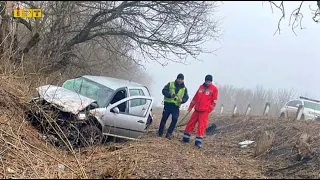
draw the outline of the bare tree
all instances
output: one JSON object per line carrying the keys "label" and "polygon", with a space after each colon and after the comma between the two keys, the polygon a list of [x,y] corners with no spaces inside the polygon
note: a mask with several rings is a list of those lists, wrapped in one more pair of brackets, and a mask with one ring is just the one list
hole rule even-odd
{"label": "bare tree", "polygon": [[[16,20],[32,32],[33,45],[28,45],[28,49],[24,49],[23,52],[28,52],[32,47],[36,47],[44,53],[40,57],[46,57],[49,66],[45,69],[49,72],[54,72],[71,64],[74,59],[80,59],[79,54],[75,53],[79,45],[89,42],[96,41],[106,45],[112,52],[141,65],[143,61],[131,54],[138,53],[147,61],[149,59],[156,61],[164,65],[170,60],[175,62],[184,63],[187,56],[191,56],[195,58],[202,52],[212,52],[200,46],[208,40],[219,37],[218,21],[210,15],[217,10],[217,2],[197,1],[91,1],[78,2],[80,1],[48,2],[22,1],[19,3],[33,7],[37,7],[42,6],[44,18],[38,22],[34,21],[28,22],[22,19]],[[110,37],[117,37],[117,42],[127,45],[128,49],[125,53],[114,47],[112,42],[110,42]],[[172,54],[177,58],[170,58]],[[50,28],[45,28],[47,24]],[[41,46],[41,44],[46,44],[46,46]]]}
{"label": "bare tree", "polygon": [[[13,59],[12,63],[16,65],[24,59],[24,68],[32,72],[38,72],[42,70],[50,69],[51,65],[56,65],[66,55],[70,56],[68,64],[61,68],[64,75],[59,75],[59,69],[50,72],[57,72],[52,76],[59,76],[53,83],[58,83],[67,78],[73,77],[85,74],[98,75],[104,75],[131,80],[142,83],[146,85],[150,83],[151,79],[148,74],[144,72],[142,67],[131,58],[133,51],[131,44],[123,40],[122,36],[98,36],[89,40],[74,45],[72,51],[68,52],[63,49],[65,44],[69,42],[75,35],[79,33],[89,20],[98,10],[93,11],[91,7],[89,7],[92,2],[87,2],[88,7],[85,7],[77,2],[66,2],[58,1],[54,2],[46,1],[23,1],[13,3],[9,1],[1,1],[0,6],[1,12],[0,25],[0,51],[5,49],[6,54],[2,51],[0,59],[3,60]],[[44,14],[43,18],[34,19],[12,18],[13,7],[28,8],[41,8]],[[113,27],[111,23],[97,30],[99,31],[103,28]],[[115,2],[105,2],[111,6]],[[0,70],[5,71],[3,65]],[[48,73],[43,73],[46,78]]]}
{"label": "bare tree", "polygon": [[[296,36],[295,29],[298,27],[300,27],[300,29],[303,29],[302,22],[304,16],[302,12],[302,8],[306,3],[311,1],[301,1],[299,5],[290,13],[289,20],[289,25]],[[276,35],[277,31],[280,35],[281,28],[280,27],[281,23],[285,18],[286,16],[285,1],[267,1],[271,4],[270,5],[272,12],[276,9],[281,12],[282,16],[280,18],[278,23],[278,27],[275,33]],[[313,7],[309,6],[310,11],[312,12],[313,16],[312,18],[314,22],[318,23],[320,18],[320,1],[314,1],[315,5],[316,8],[311,8]]]}
{"label": "bare tree", "polygon": [[267,90],[262,87],[264,86],[259,85],[254,89],[241,88],[237,88],[229,85],[218,85],[219,92],[218,105],[220,107],[222,103],[226,109],[224,110],[231,112],[232,108],[236,104],[240,113],[245,113],[248,104],[250,104],[252,109],[251,112],[252,115],[262,115],[265,104],[268,102],[271,104],[270,112],[272,116],[279,116],[280,110],[283,105],[288,101],[293,98],[297,98],[297,93],[293,89],[289,90],[281,89],[276,91],[270,90],[272,89]]}

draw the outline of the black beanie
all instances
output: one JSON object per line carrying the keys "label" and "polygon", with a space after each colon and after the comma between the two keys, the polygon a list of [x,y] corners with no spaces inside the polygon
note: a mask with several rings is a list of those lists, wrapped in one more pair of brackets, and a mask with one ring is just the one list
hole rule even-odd
{"label": "black beanie", "polygon": [[206,75],[205,80],[206,81],[211,81],[211,83],[213,79],[212,75]]}
{"label": "black beanie", "polygon": [[181,72],[179,75],[178,73],[177,79],[181,79],[184,80],[184,76]]}

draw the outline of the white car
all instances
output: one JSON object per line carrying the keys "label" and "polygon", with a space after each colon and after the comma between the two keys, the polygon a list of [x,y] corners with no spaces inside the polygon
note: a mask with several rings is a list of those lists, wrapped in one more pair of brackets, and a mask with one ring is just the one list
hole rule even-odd
{"label": "white car", "polygon": [[296,118],[297,114],[298,107],[301,105],[303,105],[303,110],[301,118],[301,120],[320,120],[320,101],[311,99],[305,97],[301,97],[300,95],[299,99],[296,99],[288,101],[281,109],[280,116],[280,118],[288,118],[293,119],[291,118]]}
{"label": "white car", "polygon": [[[67,138],[74,145],[93,145],[101,142],[103,135],[111,136],[128,139],[136,139],[141,136],[152,122],[152,108],[154,100],[146,86],[125,80],[108,77],[98,76],[90,76],[87,75],[65,81],[61,87],[53,85],[45,85],[37,88],[39,96],[32,101],[36,104],[47,110],[52,110],[58,114],[54,118],[60,127],[68,129]],[[44,124],[43,115],[34,113],[40,110],[29,113],[29,120],[35,124]],[[45,129],[47,130],[50,126],[47,124]]]}

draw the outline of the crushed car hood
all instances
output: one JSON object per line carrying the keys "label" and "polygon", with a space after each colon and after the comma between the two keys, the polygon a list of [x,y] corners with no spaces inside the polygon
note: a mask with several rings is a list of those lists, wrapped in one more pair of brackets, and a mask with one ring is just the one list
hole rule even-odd
{"label": "crushed car hood", "polygon": [[80,110],[81,111],[83,110],[92,103],[96,101],[92,99],[87,97],[86,97],[74,92],[64,88],[52,85],[45,85],[37,88],[38,93],[39,91],[40,98],[42,98],[48,102],[58,106],[59,109],[63,111],[68,112],[75,114],[78,114]]}

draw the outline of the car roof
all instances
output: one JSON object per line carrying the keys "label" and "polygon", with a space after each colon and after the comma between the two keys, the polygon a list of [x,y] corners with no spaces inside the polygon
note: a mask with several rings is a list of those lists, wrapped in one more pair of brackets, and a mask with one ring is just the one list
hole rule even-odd
{"label": "car roof", "polygon": [[144,85],[134,82],[127,80],[115,78],[102,76],[97,76],[85,75],[81,77],[83,77],[95,82],[96,82],[114,90],[119,89],[117,88],[130,87],[145,87]]}
{"label": "car roof", "polygon": [[293,100],[289,100],[288,102],[295,101],[303,101],[301,102],[305,101],[313,103],[320,104],[320,103],[314,101],[303,99],[291,99]]}

